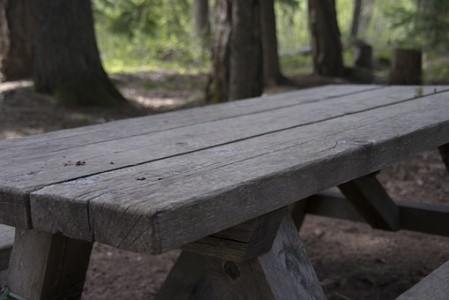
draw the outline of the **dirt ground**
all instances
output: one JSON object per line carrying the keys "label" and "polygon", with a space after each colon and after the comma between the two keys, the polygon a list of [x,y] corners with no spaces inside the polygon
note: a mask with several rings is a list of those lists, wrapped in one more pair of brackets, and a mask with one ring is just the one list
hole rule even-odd
{"label": "dirt ground", "polygon": [[[440,265],[449,259],[449,238],[402,231],[393,233],[370,229],[368,225],[319,217],[308,216],[300,232],[329,300],[367,299],[393,299]],[[0,139],[7,139],[54,130],[110,121],[118,119],[149,114],[201,104],[205,76],[185,76],[160,73],[114,74],[114,79],[124,95],[130,99],[129,104],[113,109],[85,108],[65,108],[58,105],[50,97],[33,93],[30,82],[26,81],[0,84]],[[127,252],[96,243],[91,259],[83,299],[153,299],[179,253],[174,251],[157,256]],[[449,202],[449,177],[435,150],[414,156],[398,164],[382,170],[379,177],[394,198],[430,202]]]}

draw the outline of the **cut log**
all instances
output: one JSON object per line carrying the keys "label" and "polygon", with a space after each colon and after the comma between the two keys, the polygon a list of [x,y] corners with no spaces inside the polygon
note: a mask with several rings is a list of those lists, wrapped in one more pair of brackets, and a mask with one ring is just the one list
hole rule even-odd
{"label": "cut log", "polygon": [[390,75],[389,83],[399,85],[414,85],[422,83],[422,54],[421,50],[417,49],[395,49],[393,57],[392,69]]}

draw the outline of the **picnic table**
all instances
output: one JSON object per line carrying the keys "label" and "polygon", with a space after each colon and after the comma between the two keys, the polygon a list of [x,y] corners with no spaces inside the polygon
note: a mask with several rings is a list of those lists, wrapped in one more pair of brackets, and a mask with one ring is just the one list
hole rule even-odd
{"label": "picnic table", "polygon": [[[362,219],[374,227],[394,231],[405,229],[449,236],[448,209],[441,206],[392,201],[375,177],[377,171],[415,153],[438,147],[448,165],[449,119],[449,86],[413,87],[407,86],[332,85],[323,87],[238,101],[54,132],[0,142],[0,223],[16,227],[16,236],[10,260],[8,283],[3,292],[29,299],[70,299],[80,297],[93,241],[132,251],[158,254],[173,249],[184,249],[161,290],[158,299],[325,299],[324,294],[298,234],[298,229],[306,212],[349,219]],[[332,186],[338,186],[344,196],[321,193]]]}

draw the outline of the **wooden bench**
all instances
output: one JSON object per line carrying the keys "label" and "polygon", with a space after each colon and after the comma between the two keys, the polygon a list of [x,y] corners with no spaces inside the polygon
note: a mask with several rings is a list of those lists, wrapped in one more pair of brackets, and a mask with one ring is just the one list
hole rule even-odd
{"label": "wooden bench", "polygon": [[10,255],[14,240],[14,228],[8,226],[0,225],[0,271],[7,269]]}
{"label": "wooden bench", "polygon": [[449,262],[446,263],[430,274],[417,284],[397,298],[396,300],[420,300],[424,299],[441,300],[447,300],[449,295]]}
{"label": "wooden bench", "polygon": [[[356,85],[337,85],[240,101],[56,132],[0,142],[0,223],[17,227],[15,243],[11,256],[7,289],[27,299],[77,298],[81,293],[92,245],[96,241],[126,250],[156,254],[177,248],[185,249],[160,292],[159,299],[236,299],[236,295],[243,299],[325,299],[324,295],[291,216],[292,210],[297,227],[307,212],[346,217],[356,215],[374,227],[394,231],[402,228],[447,235],[449,213],[440,207],[394,203],[375,178],[375,172],[412,154],[438,147],[446,158],[449,139],[449,87],[411,87]],[[332,186],[338,186],[351,205],[322,195],[314,196]]]}

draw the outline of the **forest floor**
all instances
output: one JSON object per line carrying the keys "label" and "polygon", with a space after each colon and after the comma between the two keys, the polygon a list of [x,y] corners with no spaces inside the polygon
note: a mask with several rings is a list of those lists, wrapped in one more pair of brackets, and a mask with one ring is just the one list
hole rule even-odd
{"label": "forest floor", "polygon": [[[300,233],[329,300],[363,299],[367,300],[393,299],[440,265],[449,259],[449,238],[402,231],[395,233],[374,230],[365,224],[308,216]],[[34,93],[30,82],[26,81],[0,84],[0,139],[7,139],[54,130],[111,121],[119,119],[157,113],[165,111],[201,105],[206,75],[179,75],[153,72],[147,73],[113,75],[114,80],[122,92],[131,101],[121,107],[108,109],[87,107],[81,108],[68,108],[57,105],[51,97]],[[96,243],[91,259],[83,299],[153,299],[179,253],[175,250],[158,256],[127,252]],[[449,203],[449,177],[435,150],[417,155],[381,171],[378,177],[394,198],[419,201]],[[302,79],[302,87],[330,83],[327,79],[308,77]],[[291,89],[287,88],[268,91],[273,93]]]}

